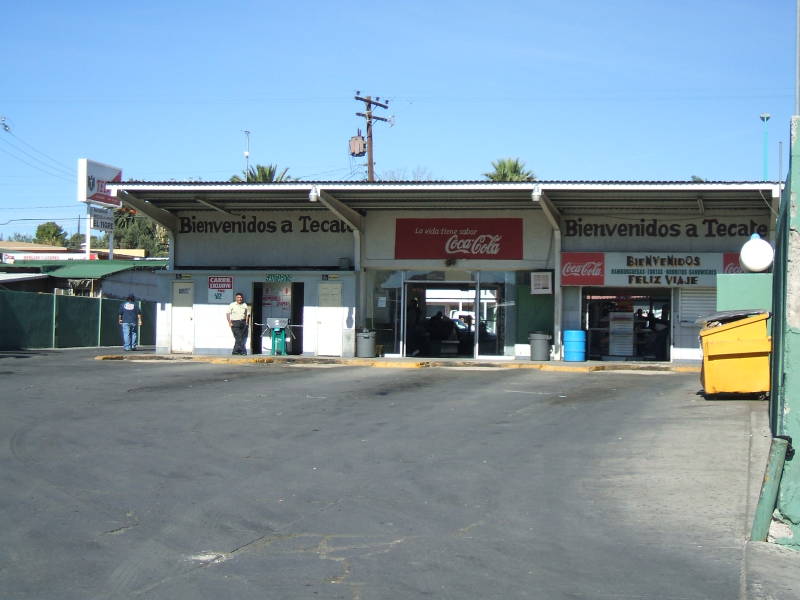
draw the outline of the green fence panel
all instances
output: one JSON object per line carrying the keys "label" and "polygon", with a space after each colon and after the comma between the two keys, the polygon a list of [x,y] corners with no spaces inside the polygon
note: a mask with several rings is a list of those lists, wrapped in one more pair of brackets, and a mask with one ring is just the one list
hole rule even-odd
{"label": "green fence panel", "polygon": [[[101,334],[100,346],[117,346],[122,345],[121,331],[118,321],[119,309],[125,300],[103,299],[102,303]],[[138,345],[155,345],[156,311],[156,302],[138,301],[143,320]]]}
{"label": "green fence panel", "polygon": [[108,299],[102,299],[101,332],[100,346],[122,346],[121,330],[118,321],[119,308],[124,302],[124,300]]}
{"label": "green fence panel", "polygon": [[28,348],[43,348],[50,347],[52,342],[52,319],[53,295],[5,290],[0,290],[0,349],[5,350]]}
{"label": "green fence panel", "polygon": [[97,346],[98,317],[98,300],[93,298],[70,296],[56,296],[56,348]]}
{"label": "green fence panel", "polygon": [[[60,348],[75,347],[117,346],[122,344],[118,316],[123,300],[65,296],[55,296],[56,313],[55,324],[55,346]],[[53,315],[54,295],[48,294],[0,290],[0,349],[7,350],[30,348],[45,348],[53,346]],[[157,303],[141,301],[139,306],[144,318],[140,333],[139,345],[154,345],[156,337],[156,323]]]}

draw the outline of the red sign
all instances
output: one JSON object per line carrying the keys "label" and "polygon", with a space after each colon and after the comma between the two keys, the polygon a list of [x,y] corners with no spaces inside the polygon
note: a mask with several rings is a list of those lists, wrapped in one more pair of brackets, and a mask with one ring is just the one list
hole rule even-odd
{"label": "red sign", "polygon": [[561,284],[574,286],[593,285],[603,285],[605,280],[605,256],[603,252],[563,252],[561,255]]}
{"label": "red sign", "polygon": [[733,252],[723,253],[723,273],[730,274],[743,273],[744,271],[741,266],[739,258],[739,253]]}
{"label": "red sign", "polygon": [[522,219],[508,218],[489,218],[485,219],[467,218],[442,218],[438,219],[396,219],[395,259],[463,259],[486,260],[519,260],[523,258],[523,232]]}
{"label": "red sign", "polygon": [[232,289],[233,277],[231,276],[208,276],[208,288],[216,290],[227,290]]}

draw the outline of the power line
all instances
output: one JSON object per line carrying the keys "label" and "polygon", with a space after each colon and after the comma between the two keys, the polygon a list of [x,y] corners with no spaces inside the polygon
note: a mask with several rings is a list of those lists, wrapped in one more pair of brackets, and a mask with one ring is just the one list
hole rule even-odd
{"label": "power line", "polygon": [[[67,175],[75,178],[76,172],[75,168],[68,166],[42,151],[15,134],[8,122],[6,116],[0,116],[0,127],[18,142],[24,145],[34,152],[54,164],[45,166],[49,168],[66,172]],[[42,160],[32,155],[24,150],[13,145],[8,142],[7,143],[16,149],[37,161]]]}
{"label": "power line", "polygon": [[46,164],[42,164],[40,158],[28,152],[22,148],[13,144],[5,138],[0,138],[4,142],[10,146],[10,147],[35,161],[39,161],[41,167],[49,169],[54,172],[57,172],[63,175],[75,177],[75,172],[60,166],[53,166]]}
{"label": "power line", "polygon": [[34,164],[27,161],[17,156],[12,153],[7,151],[0,148],[0,152],[2,152],[23,163],[41,172],[54,177],[67,181],[74,182],[74,179],[69,178],[63,174],[50,171],[46,170],[43,166]]}
{"label": "power line", "polygon": [[73,202],[73,205],[65,205],[45,206],[41,206],[9,207],[0,207],[0,210],[28,210],[51,209],[56,209],[61,208],[68,209],[72,208],[76,205]]}

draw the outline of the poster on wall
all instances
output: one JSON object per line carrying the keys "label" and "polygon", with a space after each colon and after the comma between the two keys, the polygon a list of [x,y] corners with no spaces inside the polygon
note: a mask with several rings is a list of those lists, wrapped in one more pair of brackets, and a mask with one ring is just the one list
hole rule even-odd
{"label": "poster on wall", "polygon": [[486,219],[464,218],[431,218],[427,219],[396,219],[395,244],[395,259],[462,259],[485,260],[519,260],[523,258],[523,220],[515,218],[490,218]]}
{"label": "poster on wall", "polygon": [[229,304],[234,301],[233,294],[233,276],[208,276],[208,302],[211,304]]}
{"label": "poster on wall", "polygon": [[268,280],[264,285],[262,300],[262,310],[263,318],[291,318],[291,283],[269,282]]}
{"label": "poster on wall", "polygon": [[739,263],[738,253],[664,253],[656,252],[646,253],[602,252],[562,252],[561,257],[561,283],[565,286],[669,287],[715,287],[717,274],[742,273]]}

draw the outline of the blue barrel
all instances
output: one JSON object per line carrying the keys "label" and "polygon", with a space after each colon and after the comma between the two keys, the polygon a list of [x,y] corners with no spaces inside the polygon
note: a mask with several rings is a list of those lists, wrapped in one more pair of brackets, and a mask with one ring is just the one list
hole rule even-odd
{"label": "blue barrel", "polygon": [[564,361],[577,362],[581,362],[586,360],[586,332],[582,330],[565,330],[563,333],[564,347]]}

